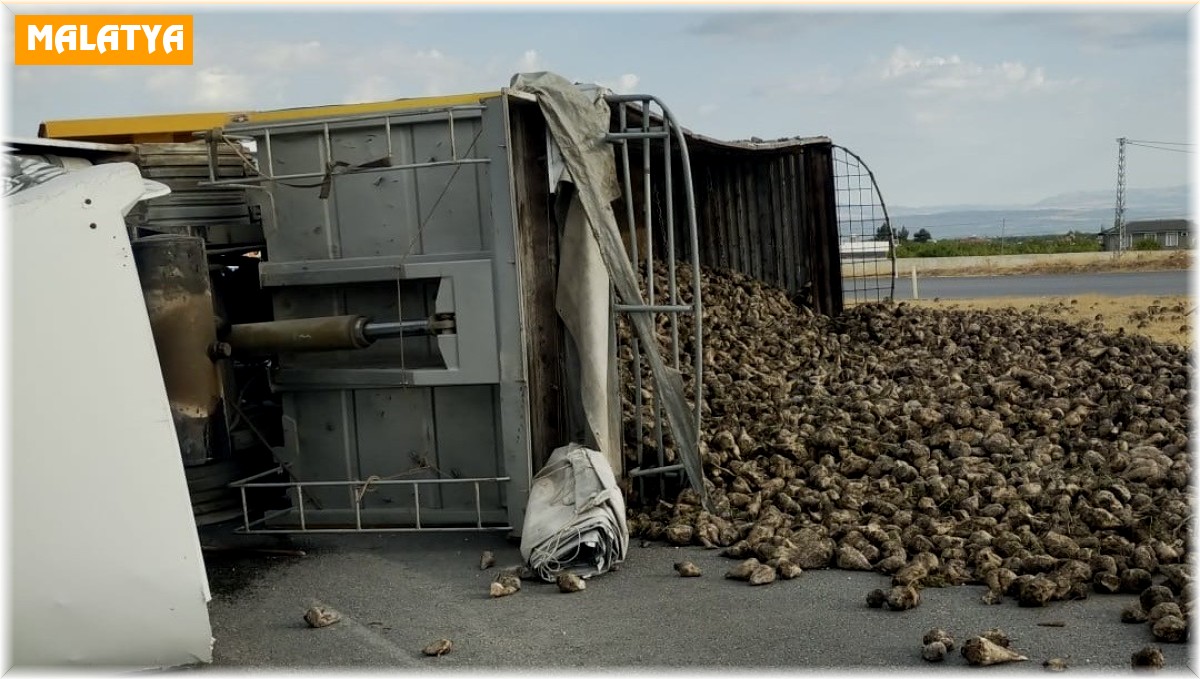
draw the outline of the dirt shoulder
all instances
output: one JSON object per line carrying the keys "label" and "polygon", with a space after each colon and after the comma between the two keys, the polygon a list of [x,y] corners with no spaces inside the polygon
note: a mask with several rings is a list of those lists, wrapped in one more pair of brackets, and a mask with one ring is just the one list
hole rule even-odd
{"label": "dirt shoulder", "polygon": [[929,258],[897,260],[897,270],[900,275],[907,275],[914,266],[919,276],[959,276],[1127,272],[1139,272],[1185,270],[1192,266],[1192,253],[1188,251],[1170,252],[1132,252],[1116,257],[1109,253],[1089,253],[1082,255],[1061,255],[970,258]]}

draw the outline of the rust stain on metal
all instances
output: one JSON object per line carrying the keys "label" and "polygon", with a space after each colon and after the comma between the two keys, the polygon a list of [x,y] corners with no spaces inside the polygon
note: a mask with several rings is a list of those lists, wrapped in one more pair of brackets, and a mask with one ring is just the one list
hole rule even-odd
{"label": "rust stain on metal", "polygon": [[217,368],[209,357],[209,349],[216,341],[214,310],[203,242],[196,238],[173,236],[148,238],[135,242],[134,249],[148,314],[167,394],[172,410],[184,460],[188,464],[204,463],[210,457],[209,434],[212,419],[218,415],[221,398],[221,386]]}

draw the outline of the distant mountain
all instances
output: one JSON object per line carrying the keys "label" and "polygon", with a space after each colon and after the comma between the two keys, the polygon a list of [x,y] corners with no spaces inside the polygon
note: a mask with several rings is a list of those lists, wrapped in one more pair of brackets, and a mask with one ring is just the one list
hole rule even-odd
{"label": "distant mountain", "polygon": [[[1029,205],[1014,205],[1006,206],[974,204],[918,208],[889,206],[889,214],[896,228],[906,227],[911,234],[922,228],[927,229],[935,239],[959,238],[972,236],[989,237],[1010,236],[1055,234],[1071,231],[1094,233],[1113,225],[1115,194],[1111,191],[1083,191],[1058,194]],[[1176,186],[1161,188],[1129,189],[1126,198],[1126,219],[1177,218],[1189,216],[1189,186]]]}
{"label": "distant mountain", "polygon": [[[1183,185],[1174,187],[1158,188],[1135,188],[1127,190],[1126,199],[1127,209],[1148,208],[1152,209],[1163,208],[1179,209],[1187,212],[1189,196],[1189,186]],[[1095,208],[1113,208],[1115,204],[1115,189],[1106,191],[1084,191],[1059,194],[1038,202],[1034,206],[1042,208],[1059,208],[1072,209]]]}

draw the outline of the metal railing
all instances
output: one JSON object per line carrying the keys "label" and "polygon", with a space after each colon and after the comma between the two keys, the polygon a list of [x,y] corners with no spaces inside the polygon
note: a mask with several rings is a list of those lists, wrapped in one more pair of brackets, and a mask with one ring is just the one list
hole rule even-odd
{"label": "metal railing", "polygon": [[[445,532],[508,531],[513,529],[510,525],[485,525],[480,492],[481,483],[498,484],[510,481],[510,477],[494,477],[437,479],[376,479],[337,481],[257,481],[270,475],[286,473],[282,465],[231,483],[230,487],[240,491],[243,525],[234,531],[241,534],[286,533],[413,532],[432,531]],[[421,520],[421,503],[420,486],[425,485],[470,484],[474,487],[475,526],[423,526]],[[415,526],[380,527],[364,526],[362,500],[372,487],[407,486],[412,488]],[[326,488],[347,487],[353,503],[354,523],[353,527],[315,527],[311,525],[305,507],[304,489]],[[286,489],[294,492],[292,508],[264,512],[262,517],[251,520],[247,489]],[[272,521],[290,515],[298,515],[298,527],[266,528]],[[323,513],[331,510],[316,510]]]}
{"label": "metal railing", "polygon": [[[266,162],[255,165],[256,176],[222,180],[217,178],[215,163],[210,161],[209,180],[201,184],[205,186],[233,186],[266,182],[277,182],[319,178],[324,181],[334,174],[364,174],[402,170],[410,170],[489,163],[488,158],[460,158],[455,132],[455,112],[471,112],[477,114],[485,109],[484,105],[452,106],[435,111],[421,110],[325,118],[318,120],[267,123],[257,126],[234,127],[234,135],[222,134],[220,139],[209,139],[210,145],[219,142],[230,143],[243,138],[253,138],[253,132],[261,132],[263,148],[257,151]],[[392,121],[406,119],[405,124],[413,124],[413,118],[433,122],[446,120],[451,158],[446,160],[399,164],[391,164],[394,157],[392,134]],[[272,131],[320,127],[323,139],[325,170],[278,175],[273,174]],[[356,166],[350,166],[333,158],[331,125],[335,125],[374,122],[382,126],[387,145],[385,156]]]}
{"label": "metal railing", "polygon": [[[703,396],[703,338],[699,251],[696,212],[687,142],[672,113],[656,96],[640,94],[608,94],[605,101],[617,108],[617,129],[605,137],[619,151],[630,252],[635,271],[642,262],[633,193],[634,177],[630,146],[632,141],[641,143],[642,224],[645,231],[645,268],[647,305],[613,304],[614,313],[668,314],[670,321],[670,351],[673,367],[679,371],[681,364],[679,314],[691,314],[693,318],[694,419],[696,432],[700,431]],[[656,446],[655,459],[647,460],[643,443],[646,424],[643,420],[643,394],[645,382],[640,344],[636,335],[630,339],[636,420],[636,467],[627,471],[627,475],[638,480],[640,493],[645,498],[645,477],[658,475],[660,494],[665,491],[665,474],[685,470],[684,464],[667,464],[664,436],[664,414],[661,400],[654,394],[654,420],[652,424]],[[690,305],[682,303],[677,284],[675,198],[673,167],[675,153],[679,154],[691,268],[692,298]],[[663,212],[661,226],[665,229],[667,284],[665,303],[660,303],[655,290],[655,222],[652,207],[652,159],[661,152]],[[630,112],[639,113],[640,124],[630,125]],[[661,149],[651,149],[652,142],[660,142]],[[659,114],[652,113],[652,106],[658,107]],[[652,118],[658,118],[658,125],[652,125]]]}

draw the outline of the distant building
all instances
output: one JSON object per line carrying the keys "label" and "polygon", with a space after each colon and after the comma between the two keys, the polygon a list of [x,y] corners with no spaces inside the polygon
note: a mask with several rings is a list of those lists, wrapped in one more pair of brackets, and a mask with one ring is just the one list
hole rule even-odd
{"label": "distant building", "polygon": [[845,241],[839,243],[840,258],[843,262],[850,261],[871,261],[888,259],[890,242],[883,240],[859,241],[851,238],[849,242]]}
{"label": "distant building", "polygon": [[[1157,219],[1131,221],[1126,223],[1124,249],[1131,249],[1138,240],[1151,240],[1157,242],[1164,249],[1189,249],[1195,246],[1191,221],[1184,219]],[[1118,251],[1120,235],[1116,226],[1102,232],[1103,249],[1107,251]]]}

